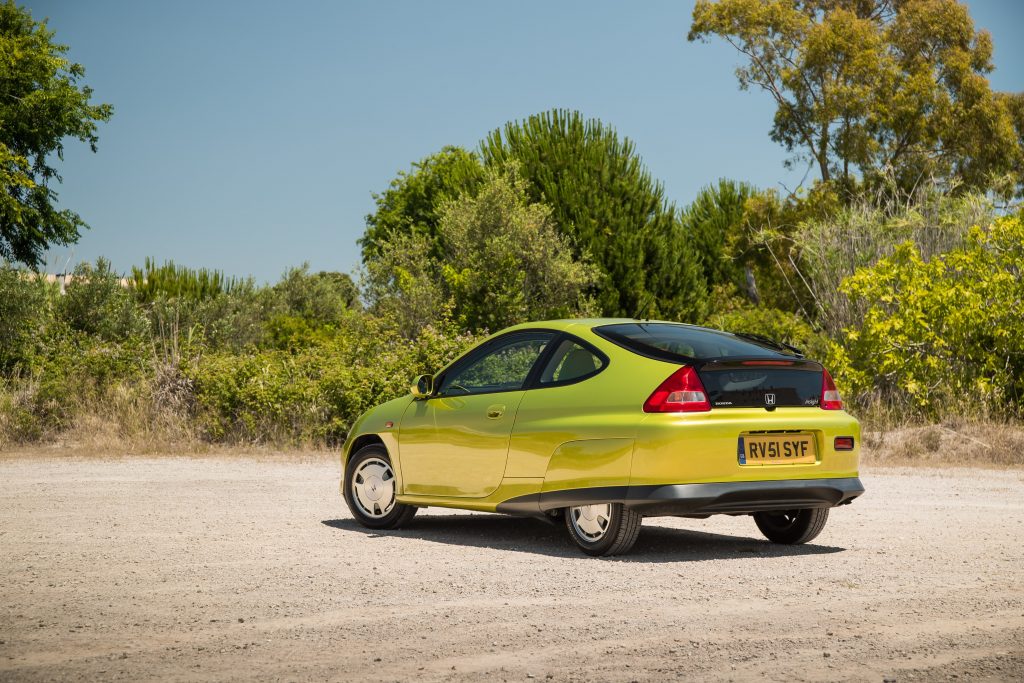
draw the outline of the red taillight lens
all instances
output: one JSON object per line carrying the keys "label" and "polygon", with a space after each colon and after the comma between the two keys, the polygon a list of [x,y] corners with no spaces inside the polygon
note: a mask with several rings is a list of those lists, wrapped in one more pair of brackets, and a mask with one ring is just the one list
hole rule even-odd
{"label": "red taillight lens", "polygon": [[854,437],[847,436],[845,437],[839,436],[841,437],[835,437],[834,442],[834,448],[838,451],[850,451],[854,449]]}
{"label": "red taillight lens", "polygon": [[841,397],[836,387],[832,378],[827,370],[823,369],[822,395],[820,405],[821,408],[827,410],[839,410],[843,408]]}
{"label": "red taillight lens", "polygon": [[643,408],[644,412],[651,413],[680,412],[692,412],[709,411],[711,407],[703,386],[694,368],[690,366],[684,366],[668,377],[651,395],[644,404]]}

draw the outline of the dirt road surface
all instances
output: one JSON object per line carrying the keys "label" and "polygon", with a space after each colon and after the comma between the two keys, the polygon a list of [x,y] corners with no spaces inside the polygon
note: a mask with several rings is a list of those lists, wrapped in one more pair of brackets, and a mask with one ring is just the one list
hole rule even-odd
{"label": "dirt road surface", "polygon": [[91,460],[4,457],[0,470],[0,680],[104,679],[133,680],[604,680],[1024,680],[1024,472],[980,470],[866,470],[867,496],[834,512],[823,534],[810,545],[792,548],[768,545],[749,518],[648,519],[632,554],[611,560],[586,558],[569,545],[564,529],[529,520],[430,509],[405,530],[374,534],[354,525],[338,494],[336,464],[323,461],[175,458]]}

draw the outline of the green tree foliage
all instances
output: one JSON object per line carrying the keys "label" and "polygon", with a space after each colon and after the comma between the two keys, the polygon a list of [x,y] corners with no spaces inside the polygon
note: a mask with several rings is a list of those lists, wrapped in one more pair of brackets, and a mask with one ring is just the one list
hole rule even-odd
{"label": "green tree foliage", "polygon": [[744,236],[746,231],[746,201],[757,193],[755,188],[749,184],[722,179],[717,184],[703,188],[692,203],[682,213],[681,220],[701,256],[704,276],[709,286],[731,285],[741,292],[746,292],[752,300],[757,301],[756,291],[748,287],[747,262],[750,256]]}
{"label": "green tree foliage", "polygon": [[92,90],[78,83],[84,76],[84,68],[65,59],[69,47],[53,42],[54,34],[43,22],[35,22],[28,11],[18,7],[13,0],[4,0],[0,5],[0,161],[0,257],[38,267],[46,248],[52,244],[66,245],[77,241],[80,229],[87,226],[72,210],[56,208],[57,195],[51,186],[62,179],[51,163],[54,156],[61,159],[65,138],[71,137],[88,143],[95,152],[97,144],[97,123],[108,120],[113,113],[110,104],[91,104]]}
{"label": "green tree foliage", "polygon": [[431,254],[435,247],[426,235],[412,234],[397,234],[382,243],[376,255],[366,262],[362,280],[363,293],[370,311],[378,317],[391,321],[405,338],[414,338],[421,331],[438,321],[451,319],[452,303],[441,276],[437,259]]}
{"label": "green tree foliage", "polygon": [[985,197],[975,194],[951,196],[926,185],[914,193],[913,202],[891,201],[883,204],[870,199],[861,199],[832,213],[803,220],[784,239],[778,239],[769,245],[777,253],[788,252],[785,271],[776,271],[776,276],[792,284],[810,317],[830,336],[841,339],[845,328],[856,327],[862,323],[865,312],[862,304],[849,298],[841,283],[860,269],[873,267],[878,261],[891,255],[899,244],[909,241],[925,260],[930,260],[961,246],[970,229],[976,225],[988,230],[993,216],[993,206]]}
{"label": "green tree foliage", "polygon": [[518,164],[513,163],[501,170],[491,169],[476,197],[465,196],[445,205],[441,212],[440,233],[444,251],[441,273],[450,292],[457,320],[467,329],[496,331],[508,325],[531,320],[569,317],[591,311],[592,305],[583,293],[595,281],[596,272],[583,253],[578,261],[574,259],[570,240],[558,232],[551,218],[552,210],[542,203],[530,203],[527,184],[520,174]]}
{"label": "green tree foliage", "polygon": [[927,417],[941,417],[947,414],[982,412],[990,406],[1005,412],[1020,413],[1024,389],[1024,316],[1020,315],[1024,295],[1024,219],[1019,215],[997,219],[988,230],[972,229],[963,245],[926,260],[913,242],[904,242],[891,254],[871,266],[859,270],[842,284],[845,293],[865,307],[863,323],[845,330],[834,350],[833,364],[851,390],[863,400],[872,397]]}
{"label": "green tree foliage", "polygon": [[273,286],[272,292],[280,298],[279,306],[288,314],[295,315],[317,325],[328,325],[337,324],[348,310],[358,306],[359,292],[351,277],[345,273],[329,271],[310,272],[308,264],[304,264],[300,267],[288,269],[278,283]]}
{"label": "green tree foliage", "polygon": [[525,120],[507,123],[503,129],[493,131],[481,144],[482,157],[488,166],[499,167],[510,160],[518,161],[531,200],[551,206],[553,222],[561,232],[572,239],[577,255],[589,254],[602,273],[595,292],[599,308],[607,315],[633,316],[646,309],[647,314],[682,319],[700,318],[706,294],[698,257],[688,234],[678,221],[674,207],[665,200],[663,187],[651,178],[635,151],[634,144],[597,120],[586,120],[577,112],[555,110],[535,115]]}
{"label": "green tree foliage", "polygon": [[423,326],[446,317],[450,312],[464,329],[493,331],[526,320],[565,317],[589,312],[592,306],[584,291],[596,280],[596,270],[584,260],[575,260],[569,239],[558,233],[551,219],[551,210],[543,204],[529,202],[526,184],[514,162],[502,169],[489,169],[476,196],[465,195],[440,207],[437,234],[438,258],[432,256],[427,236],[409,235],[394,238],[367,266],[366,295],[374,312],[395,319],[406,335],[415,335]]}
{"label": "green tree foliage", "polygon": [[1020,177],[1005,181],[1006,175],[1020,172],[1023,151],[1008,99],[992,91],[986,76],[992,69],[992,41],[987,31],[976,32],[967,7],[953,0],[768,0],[697,0],[689,40],[721,36],[748,60],[736,70],[741,89],[757,86],[770,93],[777,105],[771,137],[795,155],[791,161],[807,161],[816,166],[822,180],[849,191],[858,172],[867,183],[879,184],[890,174],[897,188],[907,193],[924,179],[939,178],[975,191],[1019,186]]}
{"label": "green tree foliage", "polygon": [[379,253],[384,243],[397,236],[414,234],[427,236],[433,245],[437,232],[440,208],[445,202],[456,199],[463,194],[474,194],[483,177],[483,169],[477,155],[458,147],[447,146],[439,152],[413,164],[409,172],[400,172],[384,193],[374,195],[377,210],[366,217],[366,230],[359,242],[362,248],[364,263]]}
{"label": "green tree foliage", "polygon": [[161,294],[171,298],[180,298],[201,301],[221,294],[238,286],[238,281],[232,278],[228,278],[220,271],[204,269],[193,269],[176,265],[170,260],[159,266],[155,260],[147,257],[143,268],[133,267],[129,282],[137,298],[143,302],[150,303]]}

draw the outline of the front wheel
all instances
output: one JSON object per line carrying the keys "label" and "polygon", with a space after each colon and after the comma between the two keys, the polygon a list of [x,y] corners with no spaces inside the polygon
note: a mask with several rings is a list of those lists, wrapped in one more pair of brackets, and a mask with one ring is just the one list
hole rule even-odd
{"label": "front wheel", "polygon": [[565,510],[565,522],[571,538],[582,551],[593,556],[604,556],[621,554],[629,551],[637,540],[643,516],[619,503],[606,503],[571,507]]}
{"label": "front wheel", "polygon": [[828,519],[829,509],[825,508],[805,509],[778,512],[758,512],[753,515],[756,524],[767,539],[775,543],[784,544],[801,544],[809,542],[819,535]]}
{"label": "front wheel", "polygon": [[350,458],[346,467],[344,495],[347,504],[355,519],[363,526],[374,529],[392,529],[400,527],[410,521],[416,513],[416,507],[398,503],[396,499],[396,479],[387,451],[382,445],[372,444],[361,449]]}

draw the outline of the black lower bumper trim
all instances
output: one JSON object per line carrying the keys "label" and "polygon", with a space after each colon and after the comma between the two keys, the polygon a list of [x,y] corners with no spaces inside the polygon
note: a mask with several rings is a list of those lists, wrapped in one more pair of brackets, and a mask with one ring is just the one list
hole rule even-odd
{"label": "black lower bumper trim", "polygon": [[597,487],[544,492],[513,498],[498,505],[497,511],[515,514],[540,514],[560,508],[597,503],[620,503],[646,516],[705,516],[713,514],[742,514],[764,511],[810,508],[827,508],[849,503],[865,492],[859,477],[823,479],[632,486]]}

